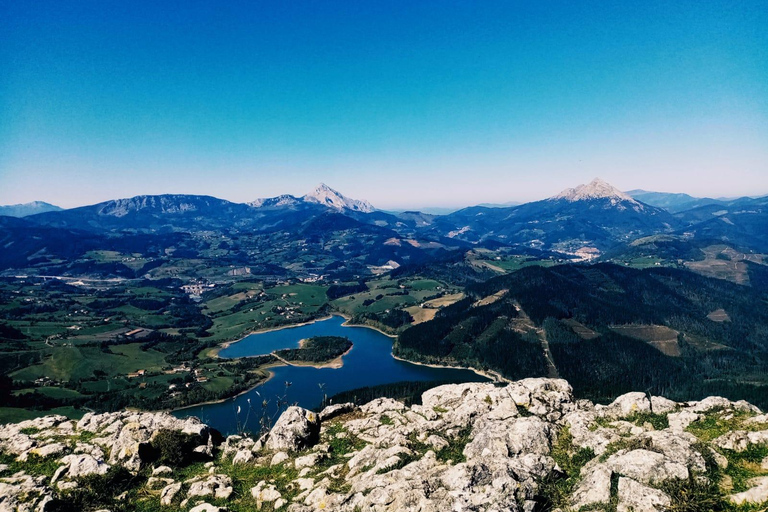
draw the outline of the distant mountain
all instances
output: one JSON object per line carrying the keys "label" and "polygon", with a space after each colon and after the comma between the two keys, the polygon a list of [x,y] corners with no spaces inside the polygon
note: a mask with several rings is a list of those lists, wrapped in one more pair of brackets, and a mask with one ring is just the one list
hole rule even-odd
{"label": "distant mountain", "polygon": [[562,201],[571,202],[584,201],[588,202],[601,201],[607,206],[616,207],[620,209],[630,208],[636,211],[642,211],[645,207],[642,203],[604,181],[599,178],[595,178],[591,183],[579,185],[575,188],[570,188],[551,198],[550,201]]}
{"label": "distant mountain", "polygon": [[508,201],[510,202],[500,203],[481,203],[475,206],[477,206],[489,208],[505,208],[514,206],[518,206],[522,203],[514,201]]}
{"label": "distant mountain", "polygon": [[377,210],[368,202],[363,200],[351,199],[321,182],[317,187],[307,194],[301,197],[297,197],[290,195],[282,195],[275,197],[258,199],[248,204],[253,207],[259,208],[263,207],[294,206],[303,202],[317,204],[339,211],[351,211],[365,213],[371,213]]}
{"label": "distant mountain", "polygon": [[699,198],[683,193],[670,193],[647,191],[638,189],[626,192],[626,194],[637,200],[653,206],[665,209],[671,213],[675,213],[707,205],[713,205],[724,204],[723,200],[708,198]]}
{"label": "distant mountain", "polygon": [[170,195],[142,196],[112,200],[92,205],[62,211],[42,213],[28,217],[30,221],[51,226],[96,232],[121,230],[154,232],[193,231],[249,226],[253,223],[253,209],[245,204],[234,203],[209,196],[187,195]]}
{"label": "distant mountain", "polygon": [[63,208],[41,201],[34,201],[29,203],[10,205],[0,205],[0,216],[20,217],[24,217],[35,214],[53,211],[61,211]]}
{"label": "distant mountain", "polygon": [[591,248],[603,251],[617,244],[629,241],[639,236],[672,231],[678,224],[677,220],[666,211],[646,204],[636,200],[600,179],[596,179],[590,183],[566,190],[551,198],[508,208],[470,207],[446,216],[436,218],[434,224],[446,236],[479,243],[489,239],[509,244],[570,253],[586,248]]}
{"label": "distant mountain", "polygon": [[321,182],[316,188],[302,198],[306,202],[311,202],[321,204],[339,210],[348,210],[366,213],[372,213],[375,209],[370,203],[364,200],[357,200],[346,197],[337,191],[329,187]]}
{"label": "distant mountain", "polygon": [[768,253],[768,196],[760,198],[743,198],[735,200],[728,204],[706,205],[679,213],[675,216],[686,226],[680,230],[697,240],[726,243],[746,252],[753,251]]}

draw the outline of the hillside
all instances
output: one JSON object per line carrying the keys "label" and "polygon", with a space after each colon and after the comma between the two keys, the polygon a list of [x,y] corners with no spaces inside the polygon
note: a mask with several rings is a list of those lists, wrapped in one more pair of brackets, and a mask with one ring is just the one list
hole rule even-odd
{"label": "hillside", "polygon": [[265,437],[233,436],[224,439],[193,417],[182,421],[164,413],[121,412],[86,416],[76,423],[55,415],[0,427],[0,505],[5,510],[145,511],[171,509],[198,512],[285,510],[293,512],[328,511],[476,510],[481,511],[589,510],[651,512],[671,510],[748,512],[768,498],[768,416],[752,405],[714,397],[684,404],[638,392],[621,396],[607,407],[576,399],[565,380],[529,379],[498,387],[491,384],[446,385],[424,392],[420,403],[409,407],[390,399],[377,399],[358,408],[349,403],[330,406],[319,413],[289,406]]}
{"label": "hillside", "polygon": [[[684,400],[714,394],[754,400],[763,407],[768,406],[766,390],[768,366],[768,312],[765,307],[766,292],[680,270],[663,268],[637,270],[610,264],[587,265],[563,265],[549,268],[531,267],[466,288],[467,298],[439,312],[433,320],[411,327],[400,335],[393,350],[397,355],[413,360],[492,369],[510,378],[559,375],[571,381],[578,396],[605,400],[633,389],[647,389]],[[721,310],[728,313],[723,318],[712,314]]]}

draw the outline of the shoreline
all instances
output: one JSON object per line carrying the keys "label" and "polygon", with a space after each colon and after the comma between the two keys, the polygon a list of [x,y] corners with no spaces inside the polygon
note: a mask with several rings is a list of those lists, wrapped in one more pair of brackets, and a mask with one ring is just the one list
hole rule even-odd
{"label": "shoreline", "polygon": [[[276,358],[276,362],[269,363],[259,368],[268,372],[268,377],[253,386],[234,395],[216,400],[207,401],[168,410],[172,413],[200,406],[217,404],[232,400],[259,387],[273,378],[275,374],[270,368],[286,366],[315,368],[320,369],[327,368],[338,369],[343,367],[343,358],[354,348],[354,344],[349,349],[336,358],[325,363],[313,363],[299,364],[287,361],[272,353],[259,355],[271,355]],[[330,319],[337,315],[345,320],[340,326],[345,327],[357,327],[371,329],[394,340],[398,337],[387,333],[376,327],[363,324],[352,324],[350,316],[339,312],[335,312],[327,316],[296,324],[268,328],[250,332],[238,340],[224,342],[218,345],[211,354],[211,358],[221,358],[217,352],[243,340],[251,335],[304,326]],[[390,351],[390,356],[395,360],[415,365],[428,367],[445,369],[468,370],[493,382],[512,382],[496,372],[480,370],[473,367],[455,366],[431,363],[426,363],[408,360],[395,355]],[[255,355],[243,357],[257,357]]]}
{"label": "shoreline", "polygon": [[488,378],[493,382],[500,382],[506,383],[513,382],[494,371],[488,371],[477,369],[473,367],[455,366],[442,364],[418,362],[405,359],[391,353],[393,359],[403,362],[416,365],[434,368],[447,369],[468,370],[473,372],[478,375]]}
{"label": "shoreline", "polygon": [[354,347],[353,343],[345,352],[334,358],[323,363],[309,362],[295,362],[287,360],[279,356],[274,352],[271,354],[284,364],[279,366],[308,367],[319,369],[328,368],[335,369],[339,369],[343,367],[343,357],[347,355]]}
{"label": "shoreline", "polygon": [[197,403],[176,408],[159,410],[161,412],[167,412],[172,413],[201,406],[223,403],[229,400],[232,400],[246,393],[247,393],[271,380],[276,374],[269,369],[278,366],[282,366],[272,363],[259,368],[265,370],[268,374],[266,378],[253,386],[238,393],[237,394],[226,397],[220,399]]}
{"label": "shoreline", "polygon": [[[239,339],[227,341],[220,343],[211,351],[210,357],[215,358],[220,358],[219,353],[222,350],[229,347],[229,346],[242,341],[251,335],[262,334],[274,331],[309,325],[321,321],[329,320],[333,315],[328,315],[328,316],[300,323],[253,330],[255,331],[250,331]],[[245,356],[249,358],[254,356]]]}
{"label": "shoreline", "polygon": [[[232,345],[242,341],[252,335],[256,335],[286,329],[305,326],[311,324],[328,320],[336,316],[342,317],[345,321],[341,327],[361,327],[374,330],[387,337],[396,339],[397,335],[387,333],[376,327],[364,324],[352,324],[350,315],[339,312],[335,312],[326,316],[308,321],[299,323],[261,329],[251,331],[244,335],[239,339],[223,342],[212,348],[210,353],[210,357],[215,358],[220,358],[219,353],[222,350]],[[254,356],[243,356],[246,357],[256,357]]]}

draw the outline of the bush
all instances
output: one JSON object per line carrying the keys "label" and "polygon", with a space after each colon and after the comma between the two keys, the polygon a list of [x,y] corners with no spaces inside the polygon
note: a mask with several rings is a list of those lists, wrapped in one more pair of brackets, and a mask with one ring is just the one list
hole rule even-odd
{"label": "bush", "polygon": [[193,461],[195,453],[193,449],[203,443],[200,436],[188,434],[176,430],[160,429],[151,442],[152,452],[148,454],[148,459],[173,467],[179,467],[184,466]]}

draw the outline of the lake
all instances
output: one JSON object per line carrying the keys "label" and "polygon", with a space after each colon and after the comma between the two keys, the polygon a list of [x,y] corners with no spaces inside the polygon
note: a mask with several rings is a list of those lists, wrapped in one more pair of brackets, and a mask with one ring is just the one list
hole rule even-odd
{"label": "lake", "polygon": [[233,358],[267,354],[279,349],[298,347],[301,339],[317,336],[345,336],[352,341],[353,347],[343,358],[343,366],[339,368],[321,368],[290,366],[271,367],[274,376],[266,382],[239,396],[219,403],[194,406],[173,412],[178,417],[195,416],[227,436],[242,430],[258,431],[263,409],[262,402],[268,400],[267,413],[270,417],[277,416],[277,400],[283,396],[288,403],[311,409],[320,406],[324,394],[329,397],[337,393],[363,387],[404,381],[473,382],[489,380],[469,370],[446,368],[433,368],[396,360],[391,353],[393,339],[373,329],[359,326],[344,326],[345,318],[338,316],[333,316],[327,319],[308,324],[260,333],[252,334],[220,351],[219,356],[223,358]]}

